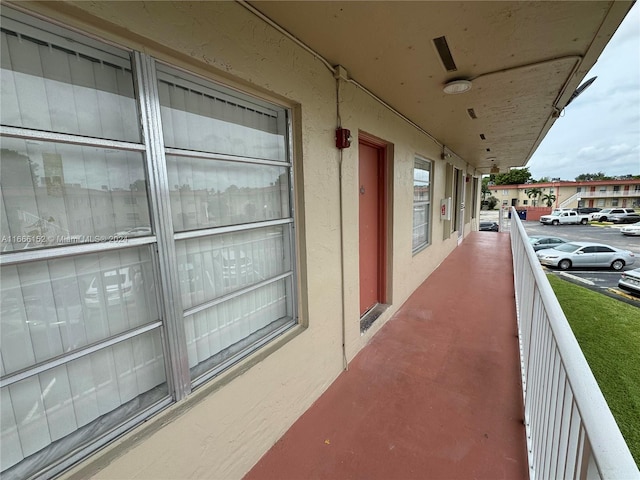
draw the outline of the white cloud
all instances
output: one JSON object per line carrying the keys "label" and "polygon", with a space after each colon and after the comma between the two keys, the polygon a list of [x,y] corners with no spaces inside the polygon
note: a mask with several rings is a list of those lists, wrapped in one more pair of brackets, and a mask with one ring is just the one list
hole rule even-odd
{"label": "white cloud", "polygon": [[582,173],[592,173],[601,171],[610,176],[630,174],[640,175],[640,7],[635,4],[585,79],[597,76],[597,80],[565,109],[562,116],[557,120],[527,165],[534,178],[557,177],[570,180]]}

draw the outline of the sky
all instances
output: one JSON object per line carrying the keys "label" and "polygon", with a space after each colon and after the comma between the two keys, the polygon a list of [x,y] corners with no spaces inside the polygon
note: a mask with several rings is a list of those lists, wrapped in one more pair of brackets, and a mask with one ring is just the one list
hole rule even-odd
{"label": "sky", "polygon": [[527,164],[534,180],[544,177],[572,180],[580,174],[602,172],[609,176],[632,174],[640,176],[640,7],[639,2],[633,6],[593,67],[583,81],[597,75],[595,82],[570,104],[556,121]]}

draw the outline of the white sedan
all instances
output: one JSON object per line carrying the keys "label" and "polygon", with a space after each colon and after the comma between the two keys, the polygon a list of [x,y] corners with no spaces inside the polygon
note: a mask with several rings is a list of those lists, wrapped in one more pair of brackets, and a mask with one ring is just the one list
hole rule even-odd
{"label": "white sedan", "polygon": [[550,249],[539,250],[535,253],[542,265],[557,267],[562,270],[566,270],[573,267],[600,267],[611,268],[617,271],[621,270],[627,265],[632,265],[635,261],[635,255],[630,251],[620,249],[602,244],[590,242],[571,242],[562,244]]}
{"label": "white sedan", "polygon": [[619,280],[618,285],[619,288],[635,294],[640,296],[640,268],[631,270],[624,272]]}
{"label": "white sedan", "polygon": [[620,231],[623,235],[636,236],[640,236],[640,222],[636,222],[636,223],[622,227]]}

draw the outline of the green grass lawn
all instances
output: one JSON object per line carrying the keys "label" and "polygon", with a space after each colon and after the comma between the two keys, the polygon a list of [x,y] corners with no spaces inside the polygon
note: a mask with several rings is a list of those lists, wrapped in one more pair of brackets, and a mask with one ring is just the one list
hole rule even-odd
{"label": "green grass lawn", "polygon": [[636,462],[640,467],[640,309],[604,295],[561,279],[554,275],[547,276],[573,331]]}

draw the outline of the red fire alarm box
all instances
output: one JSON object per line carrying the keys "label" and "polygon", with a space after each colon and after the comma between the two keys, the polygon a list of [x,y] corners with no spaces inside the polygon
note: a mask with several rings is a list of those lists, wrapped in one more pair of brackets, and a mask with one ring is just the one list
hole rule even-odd
{"label": "red fire alarm box", "polygon": [[341,149],[350,147],[352,138],[350,132],[350,130],[341,128],[336,128],[336,135],[335,139],[336,141],[336,148]]}
{"label": "red fire alarm box", "polygon": [[447,197],[447,198],[442,199],[440,203],[440,216],[441,220],[451,220],[451,205],[452,201],[451,197]]}

